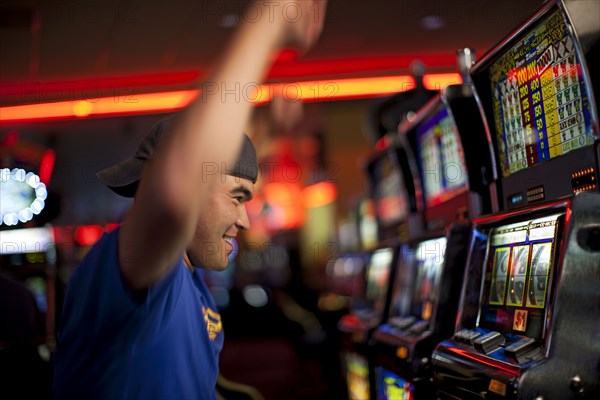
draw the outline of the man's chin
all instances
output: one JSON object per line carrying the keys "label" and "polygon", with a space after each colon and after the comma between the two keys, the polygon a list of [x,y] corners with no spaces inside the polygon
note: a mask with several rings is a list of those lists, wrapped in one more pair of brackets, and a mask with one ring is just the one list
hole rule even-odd
{"label": "man's chin", "polygon": [[229,263],[229,258],[225,257],[221,260],[215,260],[207,261],[205,264],[201,265],[202,268],[208,270],[218,271],[222,271],[226,269],[228,267]]}

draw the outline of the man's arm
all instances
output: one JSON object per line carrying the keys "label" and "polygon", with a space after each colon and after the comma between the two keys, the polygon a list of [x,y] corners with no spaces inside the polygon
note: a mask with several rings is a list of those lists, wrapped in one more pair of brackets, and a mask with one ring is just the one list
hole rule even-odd
{"label": "man's arm", "polygon": [[[209,194],[214,188],[219,174],[208,174],[213,168],[234,163],[242,142],[242,133],[251,112],[251,104],[242,96],[222,96],[222,91],[248,87],[261,82],[270,64],[274,52],[287,45],[308,48],[320,34],[324,17],[325,1],[313,0],[291,1],[260,1],[253,4],[262,8],[261,17],[255,21],[243,21],[215,72],[202,87],[211,89],[210,94],[204,92],[184,111],[166,140],[144,171],[132,209],[123,222],[119,238],[119,258],[122,275],[130,288],[137,290],[149,287],[165,275],[183,253],[192,238],[200,210],[205,206]],[[301,18],[293,21],[285,18],[284,7],[290,7],[289,3],[294,3],[295,8],[301,10]]]}

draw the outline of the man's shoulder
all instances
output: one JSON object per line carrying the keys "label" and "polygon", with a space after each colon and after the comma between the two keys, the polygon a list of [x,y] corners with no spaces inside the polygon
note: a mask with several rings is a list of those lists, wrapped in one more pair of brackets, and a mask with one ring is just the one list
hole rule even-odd
{"label": "man's shoulder", "polygon": [[118,265],[118,228],[110,232],[104,233],[100,238],[89,250],[75,268],[70,281],[81,279],[83,274],[87,275],[91,272],[97,270],[100,266],[108,264],[114,264]]}

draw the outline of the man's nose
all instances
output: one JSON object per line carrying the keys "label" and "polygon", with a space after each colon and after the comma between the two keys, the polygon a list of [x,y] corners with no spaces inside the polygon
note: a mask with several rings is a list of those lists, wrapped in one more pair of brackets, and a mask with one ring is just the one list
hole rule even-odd
{"label": "man's nose", "polygon": [[241,229],[246,230],[250,228],[250,223],[245,204],[241,204],[238,208],[238,218],[236,222],[236,225]]}

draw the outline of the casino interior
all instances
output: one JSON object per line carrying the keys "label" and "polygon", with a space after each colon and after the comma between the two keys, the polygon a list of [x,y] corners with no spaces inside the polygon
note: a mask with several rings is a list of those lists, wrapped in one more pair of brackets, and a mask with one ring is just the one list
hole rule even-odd
{"label": "casino interior", "polygon": [[[252,227],[237,237],[237,256],[223,272],[206,271],[203,275],[221,314],[225,340],[220,357],[221,399],[378,399],[600,399],[600,137],[598,99],[600,87],[600,0],[448,0],[354,1],[330,0],[322,37],[306,55],[287,48],[276,55],[264,83],[224,90],[222,100],[255,103],[246,131],[256,146],[260,169],[253,200],[246,205]],[[133,202],[111,192],[96,179],[95,172],[131,156],[141,139],[162,116],[179,111],[212,86],[200,85],[240,21],[258,17],[249,1],[146,1],[54,0],[50,2],[6,0],[0,6],[0,398],[52,398],[52,380],[58,328],[70,278],[79,263],[101,236],[117,228]],[[298,11],[274,1],[273,10],[293,19]]]}

